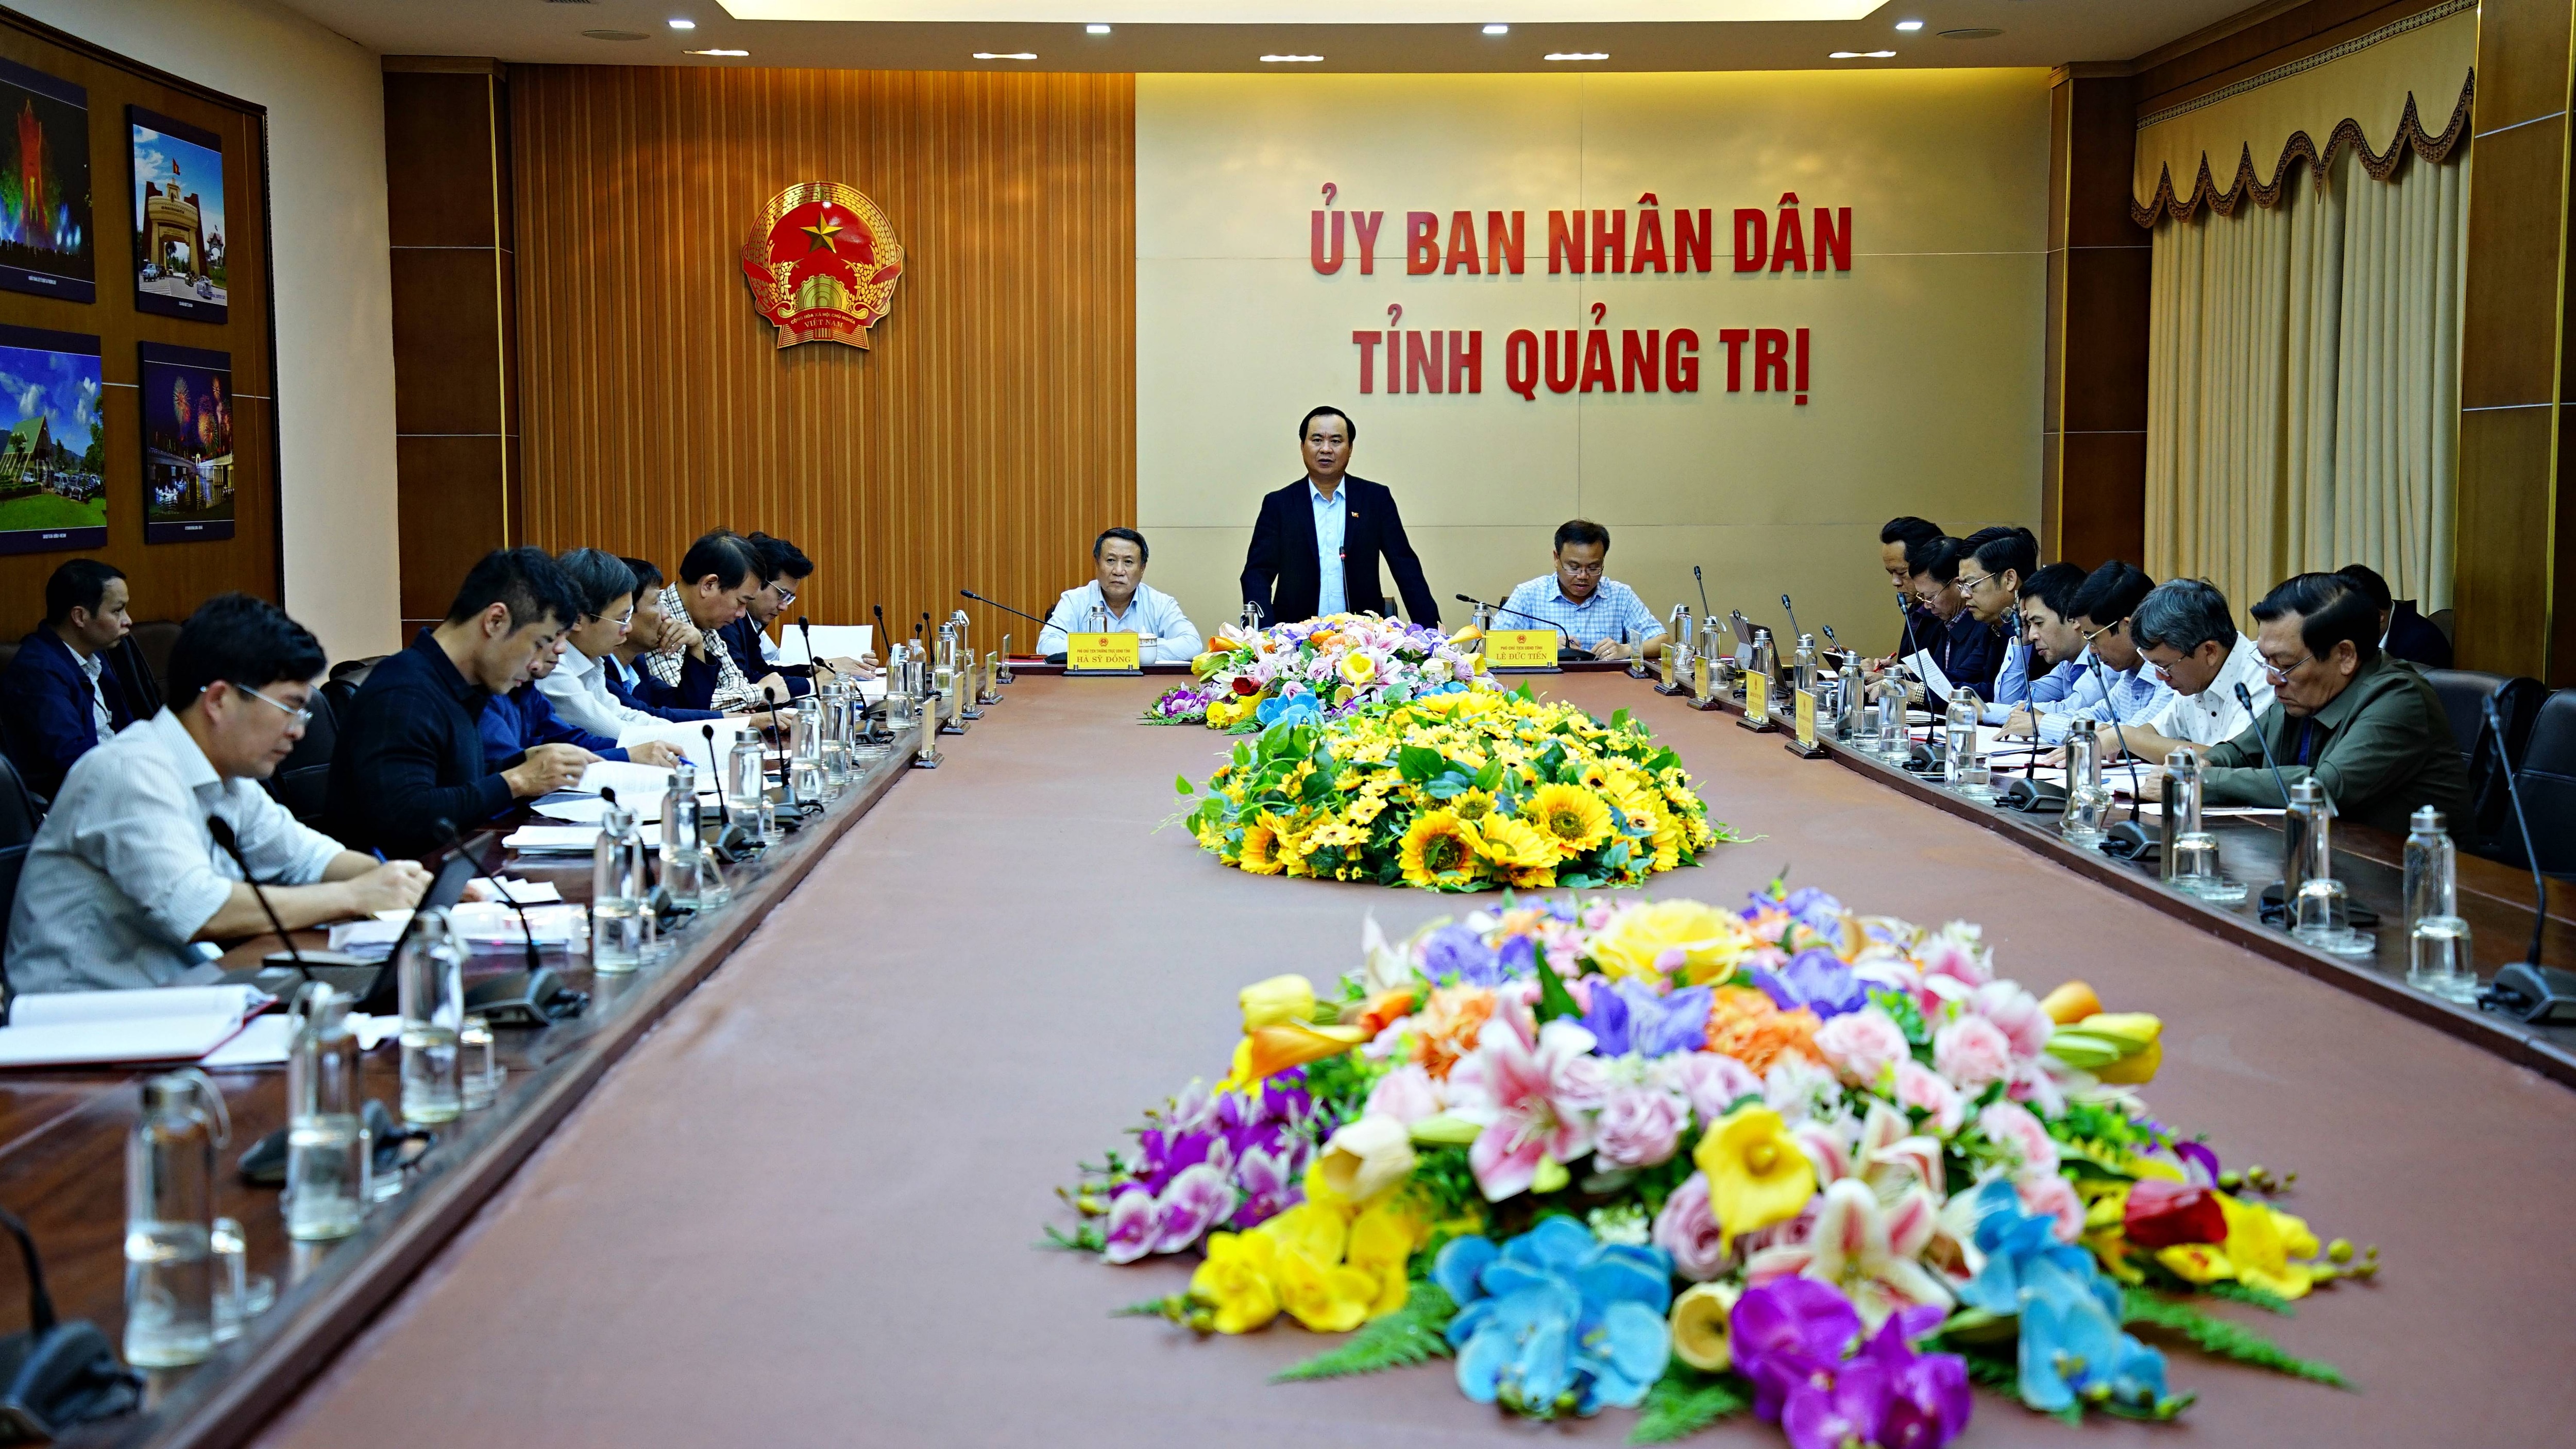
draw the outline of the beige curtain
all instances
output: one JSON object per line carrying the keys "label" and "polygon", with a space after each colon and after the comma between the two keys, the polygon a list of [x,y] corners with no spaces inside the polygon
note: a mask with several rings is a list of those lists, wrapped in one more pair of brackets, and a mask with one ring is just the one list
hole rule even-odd
{"label": "beige curtain", "polygon": [[2449,607],[2467,155],[2438,166],[2408,155],[2388,182],[2370,179],[2347,148],[2337,156],[2321,189],[2301,167],[2276,208],[2242,204],[2231,218],[2206,208],[2189,221],[2166,221],[2153,233],[2145,568],[2156,577],[2206,576],[2242,611],[2290,574],[2368,562],[2428,612]]}

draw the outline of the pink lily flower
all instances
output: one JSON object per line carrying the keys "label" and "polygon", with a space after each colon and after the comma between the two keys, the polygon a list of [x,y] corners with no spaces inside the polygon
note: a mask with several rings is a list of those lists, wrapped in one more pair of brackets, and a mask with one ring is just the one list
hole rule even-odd
{"label": "pink lily flower", "polygon": [[1470,1165],[1487,1200],[1496,1201],[1530,1190],[1544,1160],[1562,1166],[1590,1151],[1594,1144],[1594,1114],[1607,1092],[1592,1033],[1569,1019],[1552,1020],[1532,1038],[1520,1012],[1499,1012],[1483,1033],[1478,1048],[1453,1068],[1449,1080],[1453,1112],[1484,1126],[1470,1150]]}
{"label": "pink lily flower", "polygon": [[1874,1328],[1901,1307],[1926,1306],[1947,1309],[1954,1302],[1950,1291],[1918,1260],[1935,1239],[1939,1210],[1928,1191],[1911,1187],[1884,1208],[1867,1183],[1847,1178],[1825,1188],[1812,1231],[1803,1243],[1764,1249],[1747,1264],[1748,1286],[1799,1275],[1835,1286],[1847,1295],[1867,1326]]}

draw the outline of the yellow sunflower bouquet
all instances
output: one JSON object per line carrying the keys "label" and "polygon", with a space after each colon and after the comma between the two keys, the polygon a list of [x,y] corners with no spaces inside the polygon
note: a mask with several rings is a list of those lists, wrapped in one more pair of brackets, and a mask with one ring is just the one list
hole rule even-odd
{"label": "yellow sunflower bouquet", "polygon": [[1606,724],[1568,703],[1539,701],[1522,691],[1443,694],[1363,710],[1335,720],[1289,719],[1235,746],[1230,761],[1200,788],[1180,777],[1178,791],[1197,801],[1182,817],[1202,846],[1243,871],[1460,891],[1637,885],[1656,872],[1694,863],[1702,849],[1742,837],[1711,820],[1676,756],[1621,710]]}

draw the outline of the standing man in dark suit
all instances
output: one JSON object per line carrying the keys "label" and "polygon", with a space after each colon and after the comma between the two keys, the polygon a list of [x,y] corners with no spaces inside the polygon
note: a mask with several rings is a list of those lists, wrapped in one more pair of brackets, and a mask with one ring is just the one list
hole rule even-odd
{"label": "standing man in dark suit", "polygon": [[95,559],[79,558],[60,565],[46,582],[47,618],[23,640],[17,655],[0,677],[0,740],[30,790],[47,798],[58,792],[70,767],[81,755],[136,721],[155,714],[162,704],[151,672],[129,641],[128,584],[121,570]]}
{"label": "standing man in dark suit", "polygon": [[1382,555],[1392,571],[1406,611],[1417,625],[1437,626],[1439,612],[1388,488],[1346,472],[1357,429],[1338,408],[1317,407],[1300,423],[1299,434],[1307,477],[1264,496],[1240,581],[1244,600],[1261,606],[1264,623],[1291,622],[1343,612],[1393,613],[1379,583],[1378,562]]}

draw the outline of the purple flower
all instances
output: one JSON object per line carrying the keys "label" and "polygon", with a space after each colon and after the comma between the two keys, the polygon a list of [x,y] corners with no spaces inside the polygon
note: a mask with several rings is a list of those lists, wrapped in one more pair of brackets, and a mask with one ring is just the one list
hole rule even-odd
{"label": "purple flower", "polygon": [[1423,973],[1436,982],[1453,976],[1470,985],[1491,987],[1500,983],[1502,975],[1497,952],[1485,943],[1482,934],[1464,926],[1452,925],[1433,932],[1423,943]]}
{"label": "purple flower", "polygon": [[1754,1383],[1756,1415],[1767,1421],[1778,1422],[1792,1390],[1822,1374],[1830,1378],[1861,1327],[1859,1314],[1845,1297],[1827,1284],[1801,1277],[1789,1277],[1746,1290],[1730,1314],[1730,1337],[1736,1370]]}
{"label": "purple flower", "polygon": [[1103,1258],[1110,1263],[1131,1263],[1151,1252],[1158,1234],[1157,1202],[1155,1194],[1135,1184],[1129,1184],[1113,1201],[1105,1229]]}
{"label": "purple flower", "polygon": [[1257,1149],[1246,1154],[1237,1169],[1235,1182],[1241,1194],[1241,1203],[1235,1210],[1229,1225],[1237,1231],[1248,1230],[1302,1201],[1301,1173],[1293,1146],[1288,1155],[1277,1155]]}
{"label": "purple flower", "polygon": [[1848,1445],[1877,1444],[1892,1392],[1888,1374],[1878,1364],[1865,1359],[1848,1363],[1829,1373],[1818,1373],[1797,1384],[1788,1394],[1780,1421],[1793,1449],[1842,1449]]}
{"label": "purple flower", "polygon": [[1819,1017],[1830,1017],[1859,1009],[1868,1003],[1867,988],[1847,964],[1828,950],[1812,949],[1800,952],[1780,973],[1754,969],[1749,975],[1784,1011],[1804,1006],[1813,1009]]}
{"label": "purple flower", "polygon": [[1155,1205],[1153,1253],[1177,1253],[1194,1244],[1209,1229],[1235,1211],[1237,1195],[1226,1173],[1205,1162],[1180,1173]]}
{"label": "purple flower", "polygon": [[1712,1005],[1712,989],[1695,985],[1663,996],[1641,981],[1622,980],[1615,983],[1595,982],[1590,992],[1590,1009],[1582,1022],[1596,1037],[1596,1052],[1608,1058],[1634,1053],[1650,1058],[1701,1049],[1705,1044]]}
{"label": "purple flower", "polygon": [[1148,1129],[1139,1133],[1140,1167],[1135,1179],[1147,1192],[1159,1196],[1182,1171],[1209,1162],[1222,1171],[1230,1168],[1237,1154],[1228,1138],[1210,1130],[1175,1132],[1162,1129]]}
{"label": "purple flower", "polygon": [[2186,1167],[2198,1171],[2203,1185],[2215,1186],[2222,1170],[2220,1160],[2215,1152],[2204,1144],[2196,1141],[2177,1141],[2172,1144],[2172,1152]]}

